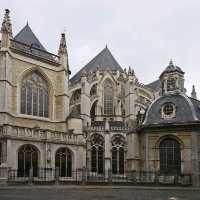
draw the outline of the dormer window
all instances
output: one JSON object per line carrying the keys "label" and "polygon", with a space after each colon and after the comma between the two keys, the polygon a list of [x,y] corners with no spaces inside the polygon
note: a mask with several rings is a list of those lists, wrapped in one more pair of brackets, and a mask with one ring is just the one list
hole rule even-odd
{"label": "dormer window", "polygon": [[176,80],[173,78],[171,78],[167,80],[167,91],[174,91],[176,88]]}
{"label": "dormer window", "polygon": [[168,119],[171,118],[175,117],[176,112],[176,108],[174,104],[172,103],[167,103],[163,105],[161,111],[162,118]]}

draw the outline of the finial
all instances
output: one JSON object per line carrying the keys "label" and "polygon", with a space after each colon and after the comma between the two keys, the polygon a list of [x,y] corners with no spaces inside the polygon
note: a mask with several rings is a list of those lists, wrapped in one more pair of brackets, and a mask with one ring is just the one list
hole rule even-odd
{"label": "finial", "polygon": [[61,33],[61,36],[59,49],[58,53],[59,55],[62,54],[66,54],[67,52],[67,47],[66,42],[65,33]]}
{"label": "finial", "polygon": [[169,65],[174,65],[173,61],[174,60],[170,59]]}
{"label": "finial", "polygon": [[195,99],[197,99],[197,95],[194,84],[192,87],[191,97]]}
{"label": "finial", "polygon": [[107,43],[105,48],[108,49]]}
{"label": "finial", "polygon": [[9,9],[5,9],[5,12],[3,21],[1,29],[1,33],[8,33],[11,38],[12,36],[12,26],[9,14],[10,14],[10,13]]}
{"label": "finial", "polygon": [[128,74],[131,75],[131,67],[129,65]]}

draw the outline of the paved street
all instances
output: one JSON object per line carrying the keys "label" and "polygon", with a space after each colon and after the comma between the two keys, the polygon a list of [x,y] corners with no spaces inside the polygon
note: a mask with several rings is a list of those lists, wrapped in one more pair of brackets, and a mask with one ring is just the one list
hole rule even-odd
{"label": "paved street", "polygon": [[0,200],[114,200],[155,200],[200,200],[200,191],[185,191],[184,189],[180,190],[170,190],[150,189],[124,188],[74,188],[56,187],[58,188],[52,187],[47,188],[24,188],[26,189],[21,188],[15,189],[16,188],[10,189],[0,189]]}

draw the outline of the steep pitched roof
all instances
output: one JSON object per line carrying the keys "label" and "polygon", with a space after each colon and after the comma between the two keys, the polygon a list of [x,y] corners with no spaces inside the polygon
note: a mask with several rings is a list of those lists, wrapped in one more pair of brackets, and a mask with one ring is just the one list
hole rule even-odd
{"label": "steep pitched roof", "polygon": [[27,44],[31,46],[31,45],[35,45],[33,46],[42,50],[46,51],[46,50],[42,44],[40,42],[33,32],[28,24],[28,22],[25,27],[14,37],[14,40]]}
{"label": "steep pitched roof", "polygon": [[148,87],[156,91],[159,91],[161,88],[161,81],[159,79],[146,85]]}
{"label": "steep pitched roof", "polygon": [[123,70],[110,51],[107,46],[96,56],[86,65],[76,74],[71,78],[72,83],[73,82],[79,79],[83,71],[87,73],[89,72],[93,72],[97,71],[97,69],[101,71],[112,70],[116,70],[123,71]]}

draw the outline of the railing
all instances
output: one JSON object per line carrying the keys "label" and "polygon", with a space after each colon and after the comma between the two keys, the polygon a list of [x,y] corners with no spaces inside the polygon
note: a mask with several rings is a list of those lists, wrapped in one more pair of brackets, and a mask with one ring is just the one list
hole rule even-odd
{"label": "railing", "polygon": [[11,49],[13,49],[27,54],[30,55],[37,56],[35,57],[41,58],[47,61],[53,62],[59,64],[59,56],[56,55],[40,49],[26,44],[20,42],[15,40],[11,40]]}
{"label": "railing", "polygon": [[114,131],[128,131],[128,127],[124,125],[124,123],[119,121],[115,121],[109,122],[108,123],[104,121],[96,121],[92,122],[91,126],[84,127],[85,130],[92,131],[103,131],[107,130]]}
{"label": "railing", "polygon": [[50,141],[61,142],[69,144],[84,144],[81,139],[80,136],[73,134],[62,132],[54,131],[50,130],[38,129],[33,128],[23,127],[8,125],[4,125],[0,127],[0,138],[7,137],[11,138],[28,139],[40,141]]}
{"label": "railing", "polygon": [[77,169],[73,171],[71,171],[69,175],[63,175],[59,173],[59,169],[57,168],[40,168],[35,171],[31,169],[24,171],[17,169],[12,169],[8,170],[8,183],[33,183],[37,184],[45,182],[57,183],[74,182],[78,183],[78,182],[82,181],[82,169]]}
{"label": "railing", "polygon": [[72,171],[67,175],[63,175],[59,173],[59,169],[47,168],[41,168],[43,169],[38,169],[36,173],[30,170],[25,173],[21,171],[17,170],[8,170],[8,183],[32,183],[34,184],[51,182],[52,183],[61,183],[61,184],[69,182],[77,183],[83,183],[94,184],[98,183],[117,184],[123,184],[140,185],[144,184],[155,185],[192,185],[191,174],[171,174],[173,175],[162,174],[159,172],[135,171],[126,171],[122,174],[112,174],[112,170],[106,170],[102,173],[93,172],[84,168],[82,169],[77,169]]}

